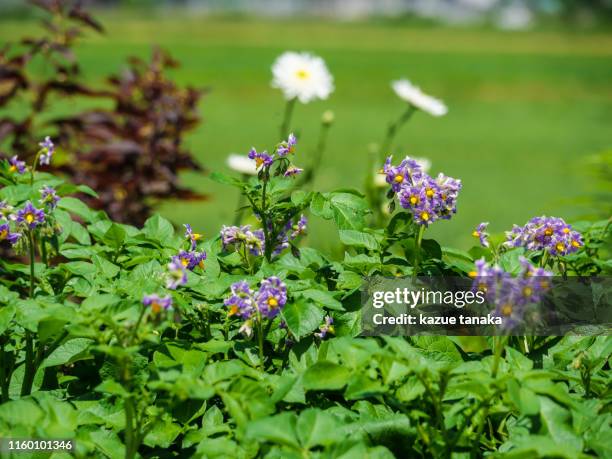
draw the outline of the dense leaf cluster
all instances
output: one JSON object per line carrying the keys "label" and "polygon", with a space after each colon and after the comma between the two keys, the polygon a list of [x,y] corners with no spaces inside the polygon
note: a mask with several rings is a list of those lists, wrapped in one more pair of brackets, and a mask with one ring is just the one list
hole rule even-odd
{"label": "dense leaf cluster", "polygon": [[[465,275],[473,268],[475,256],[497,257],[507,271],[519,270],[519,248],[497,255],[477,247],[470,253],[442,247],[428,238],[417,244],[414,220],[398,211],[384,229],[368,229],[369,211],[362,195],[352,189],[325,193],[295,190],[296,181],[270,169],[246,182],[216,174],[215,179],[241,188],[259,218],[247,214],[255,226],[267,219],[266,241],[273,244],[285,222],[302,212],[334,221],[346,255],[337,261],[311,248],[292,246],[290,250],[253,254],[224,247],[219,237],[196,240],[196,246],[208,254],[204,265],[186,271],[187,281],[176,289],[167,289],[168,260],[192,244],[165,219],[155,214],[140,228],[113,221],[70,195],[76,192],[93,192],[43,172],[15,174],[2,162],[0,200],[18,210],[28,201],[38,203],[42,186],[54,186],[61,198],[55,209],[47,208],[45,224],[28,231],[13,249],[30,255],[32,263],[0,261],[0,436],[75,439],[77,457],[327,457],[332,458],[377,457],[478,457],[495,452],[496,457],[610,457],[609,358],[612,342],[608,337],[455,338],[451,337],[360,338],[360,288],[363,274],[408,275],[416,273]],[[254,337],[241,332],[242,319],[229,315],[224,301],[232,284],[245,279],[252,287],[271,275],[281,278],[287,288],[288,300],[277,317],[262,324]],[[586,248],[547,266],[568,273],[610,273],[609,260],[601,260],[610,228],[605,223],[581,224]],[[172,296],[173,309],[161,310],[143,306],[142,298],[153,293]],[[333,317],[333,326],[324,338],[317,336],[326,316]],[[531,255],[536,263],[542,254]]]}

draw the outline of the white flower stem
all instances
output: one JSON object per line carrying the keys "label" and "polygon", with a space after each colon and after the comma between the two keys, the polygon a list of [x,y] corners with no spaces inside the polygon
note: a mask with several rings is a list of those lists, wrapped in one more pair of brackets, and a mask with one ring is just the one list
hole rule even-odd
{"label": "white flower stem", "polygon": [[33,162],[31,170],[30,179],[30,185],[33,186],[34,182],[34,177],[35,171],[41,155],[44,150],[42,149],[37,152],[37,153]]}
{"label": "white flower stem", "polygon": [[288,100],[286,104],[285,109],[283,120],[280,129],[280,139],[286,139],[289,133],[290,126],[293,113],[295,105],[297,98],[293,98]]}
{"label": "white flower stem", "polygon": [[395,122],[393,122],[388,126],[386,135],[381,145],[380,154],[383,161],[389,154],[390,156],[394,140],[401,127],[408,121],[416,110],[414,106],[408,104],[408,107]]}
{"label": "white flower stem", "polygon": [[305,177],[304,184],[310,183],[314,185],[315,177],[322,160],[326,147],[327,141],[330,125],[329,123],[321,123],[321,126],[317,145],[316,150],[313,155],[313,160],[312,160],[310,169],[306,172]]}

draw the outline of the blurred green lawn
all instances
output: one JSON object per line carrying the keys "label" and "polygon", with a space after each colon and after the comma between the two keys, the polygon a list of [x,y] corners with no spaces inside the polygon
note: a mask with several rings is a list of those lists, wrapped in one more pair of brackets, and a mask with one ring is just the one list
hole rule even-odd
{"label": "blurred green lawn", "polygon": [[[391,91],[389,81],[405,75],[429,93],[445,100],[451,110],[445,118],[433,118],[419,112],[397,138],[396,158],[408,154],[431,158],[433,174],[442,171],[464,181],[455,218],[434,224],[427,235],[438,237],[443,244],[469,248],[471,228],[481,221],[491,221],[491,232],[500,232],[539,214],[552,214],[572,220],[581,213],[574,201],[590,191],[589,179],[581,166],[586,156],[612,147],[612,34],[555,31],[503,32],[489,30],[378,23],[331,23],[322,21],[219,19],[168,13],[162,17],[110,14],[101,15],[108,32],[105,36],[88,36],[78,49],[86,77],[99,81],[103,75],[120,70],[127,55],[148,56],[152,44],[160,44],[182,62],[182,68],[174,73],[179,81],[211,89],[200,104],[204,122],[188,139],[188,144],[207,169],[227,171],[225,160],[229,152],[246,153],[250,147],[265,148],[275,143],[284,103],[279,92],[269,87],[271,62],[284,50],[308,50],[321,55],[334,75],[336,90],[329,100],[297,107],[293,128],[301,135],[296,164],[306,165],[317,138],[320,114],[328,108],[337,114],[316,186],[319,190],[362,186],[369,143],[380,142],[388,122],[400,114],[404,106]],[[201,175],[187,174],[184,182],[211,195],[209,203],[167,203],[161,211],[176,222],[189,222],[198,230],[212,236],[225,223],[231,223],[237,197],[236,192]],[[310,243],[328,250],[338,245],[328,226],[313,220]],[[0,21],[0,44],[34,28],[34,22]]]}

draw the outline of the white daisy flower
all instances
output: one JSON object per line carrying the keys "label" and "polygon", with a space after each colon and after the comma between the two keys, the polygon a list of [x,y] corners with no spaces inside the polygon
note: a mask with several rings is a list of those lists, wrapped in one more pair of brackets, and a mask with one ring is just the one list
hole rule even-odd
{"label": "white daisy flower", "polygon": [[289,100],[296,98],[302,103],[306,103],[318,99],[326,99],[334,89],[332,76],[328,70],[323,59],[317,56],[308,53],[286,52],[277,58],[272,67],[273,79],[271,85],[275,88],[281,89],[286,99]]}
{"label": "white daisy flower", "polygon": [[232,170],[248,175],[257,175],[257,170],[255,162],[246,156],[232,153],[228,156],[227,160],[227,164]]}
{"label": "white daisy flower", "polygon": [[447,114],[448,110],[447,106],[440,100],[426,94],[421,91],[420,88],[414,85],[407,79],[392,81],[391,85],[398,97],[407,102],[416,108],[428,113],[433,116],[439,117]]}

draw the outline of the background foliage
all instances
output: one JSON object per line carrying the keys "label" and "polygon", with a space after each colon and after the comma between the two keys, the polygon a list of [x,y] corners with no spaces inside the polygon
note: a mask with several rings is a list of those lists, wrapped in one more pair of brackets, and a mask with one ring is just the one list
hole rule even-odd
{"label": "background foliage", "polygon": [[[336,91],[327,102],[314,103],[299,109],[294,117],[304,140],[301,163],[306,163],[315,146],[320,114],[329,107],[337,115],[316,185],[325,191],[363,181],[369,143],[381,141],[388,121],[397,117],[403,108],[389,87],[390,80],[404,75],[449,104],[450,115],[440,120],[417,115],[399,136],[398,152],[431,158],[435,172],[441,170],[470,184],[464,188],[458,218],[432,229],[443,244],[469,248],[471,228],[483,218],[492,222],[493,233],[541,213],[579,216],[584,211],[572,202],[592,190],[590,178],[580,172],[586,156],[608,149],[612,141],[607,123],[612,115],[611,63],[612,39],[606,30],[579,30],[563,27],[515,32],[496,31],[485,27],[456,27],[402,21],[341,23],[287,17],[280,22],[253,18],[226,18],[182,15],[178,9],[171,14],[111,11],[98,15],[108,32],[104,35],[87,34],[76,48],[86,80],[100,84],[109,73],[120,74],[127,56],[134,55],[149,60],[152,42],[170,51],[184,65],[172,72],[178,82],[211,89],[199,109],[206,122],[185,140],[198,159],[212,170],[223,170],[228,152],[246,153],[252,145],[265,145],[276,133],[284,109],[277,92],[269,87],[271,62],[284,49],[311,50],[325,58],[336,81]],[[206,203],[173,203],[162,210],[173,221],[189,220],[210,235],[222,224],[233,220],[233,209],[225,203],[238,201],[236,195],[199,175],[186,174],[184,183],[213,197]],[[11,40],[27,31],[37,32],[38,26],[33,20],[2,21],[0,42]],[[332,228],[315,223],[311,231],[312,245],[337,250],[326,244]],[[69,113],[71,106],[56,100],[49,108],[60,113]]]}

